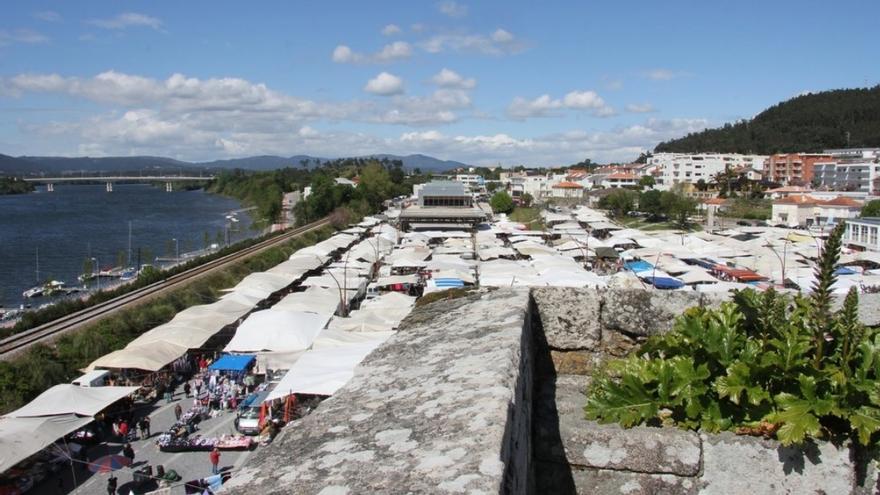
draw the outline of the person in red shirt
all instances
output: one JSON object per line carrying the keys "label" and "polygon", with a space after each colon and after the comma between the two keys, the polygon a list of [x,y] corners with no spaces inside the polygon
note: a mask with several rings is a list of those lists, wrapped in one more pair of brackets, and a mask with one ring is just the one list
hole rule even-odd
{"label": "person in red shirt", "polygon": [[200,371],[203,371],[207,369],[208,365],[207,360],[202,356],[199,362],[199,365]]}
{"label": "person in red shirt", "polygon": [[216,446],[209,454],[210,461],[212,465],[212,474],[218,474],[219,472],[220,451]]}
{"label": "person in red shirt", "polygon": [[119,427],[119,434],[121,438],[125,441],[129,440],[128,439],[129,428],[128,423],[124,420],[120,422]]}

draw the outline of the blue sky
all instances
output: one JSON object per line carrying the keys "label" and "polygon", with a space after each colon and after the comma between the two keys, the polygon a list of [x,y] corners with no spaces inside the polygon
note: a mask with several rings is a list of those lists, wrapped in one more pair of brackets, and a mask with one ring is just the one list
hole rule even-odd
{"label": "blue sky", "polygon": [[421,153],[478,164],[566,165],[589,157],[596,161],[627,161],[660,141],[755,114],[770,105],[806,91],[875,85],[880,81],[880,44],[874,23],[880,13],[880,3],[872,1],[609,2],[411,1],[389,2],[246,2],[202,1],[172,2],[15,2],[5,6],[0,25],[0,153],[15,155],[161,155],[193,161],[263,154],[308,154],[331,157],[378,153]]}

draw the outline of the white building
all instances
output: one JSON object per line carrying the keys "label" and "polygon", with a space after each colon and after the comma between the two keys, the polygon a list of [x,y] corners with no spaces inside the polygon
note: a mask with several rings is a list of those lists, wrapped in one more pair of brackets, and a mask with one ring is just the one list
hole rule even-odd
{"label": "white building", "polygon": [[551,196],[555,198],[578,199],[583,197],[583,188],[580,184],[568,181],[562,181],[553,185],[551,189]]}
{"label": "white building", "polygon": [[816,225],[822,226],[835,224],[842,220],[857,218],[862,207],[862,203],[848,197],[838,197],[828,200],[819,199],[806,195],[791,195],[772,202],[771,223],[775,225],[783,225],[791,227]]}
{"label": "white building", "polygon": [[633,173],[625,172],[617,172],[607,175],[602,179],[600,183],[603,188],[615,188],[629,186],[638,186],[641,177]]}
{"label": "white building", "polygon": [[880,218],[871,217],[873,218],[858,218],[847,221],[847,229],[845,233],[843,241],[846,246],[859,250],[880,251],[880,235],[877,234],[880,229]]}
{"label": "white building", "polygon": [[533,199],[537,200],[551,196],[551,183],[549,178],[544,175],[524,175],[518,176],[510,177],[510,188],[511,196],[515,199],[520,197],[525,194],[529,194]]}
{"label": "white building", "polygon": [[817,163],[814,168],[814,180],[820,188],[843,191],[856,191],[868,194],[880,194],[880,162],[873,158],[857,158],[853,159],[845,159],[835,162]]}
{"label": "white building", "polygon": [[658,167],[661,172],[657,180],[658,184],[667,188],[679,183],[697,183],[700,179],[710,183],[716,174],[723,172],[727,169],[750,168],[756,170],[763,170],[764,162],[767,157],[763,155],[719,154],[694,154],[672,153],[658,153],[648,158],[649,165]]}
{"label": "white building", "polygon": [[452,179],[457,182],[463,183],[471,192],[475,192],[479,191],[483,188],[485,184],[484,179],[482,176],[474,174],[456,174]]}

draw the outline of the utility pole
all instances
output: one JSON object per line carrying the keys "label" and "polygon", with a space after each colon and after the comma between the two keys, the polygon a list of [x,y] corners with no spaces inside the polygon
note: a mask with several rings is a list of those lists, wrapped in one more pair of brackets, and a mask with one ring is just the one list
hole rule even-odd
{"label": "utility pole", "polygon": [[127,265],[130,267],[132,263],[132,223],[130,220],[128,223],[128,260]]}

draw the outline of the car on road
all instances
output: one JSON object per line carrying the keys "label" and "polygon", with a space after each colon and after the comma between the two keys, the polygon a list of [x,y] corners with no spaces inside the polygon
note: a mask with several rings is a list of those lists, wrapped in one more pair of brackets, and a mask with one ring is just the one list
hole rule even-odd
{"label": "car on road", "polygon": [[249,399],[237,416],[234,423],[236,430],[241,433],[247,435],[256,435],[260,433],[260,412],[263,402],[269,395],[270,391],[267,390],[257,393],[254,397]]}

